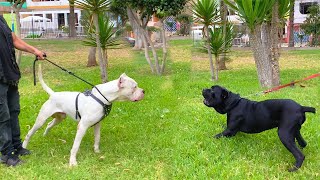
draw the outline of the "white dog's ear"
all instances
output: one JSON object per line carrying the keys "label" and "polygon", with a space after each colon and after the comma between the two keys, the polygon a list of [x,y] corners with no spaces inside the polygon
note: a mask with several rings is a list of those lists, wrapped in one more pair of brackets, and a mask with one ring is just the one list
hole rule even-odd
{"label": "white dog's ear", "polygon": [[119,78],[118,83],[118,87],[119,89],[123,87],[123,84],[125,80],[125,76],[126,78],[127,76],[124,72]]}

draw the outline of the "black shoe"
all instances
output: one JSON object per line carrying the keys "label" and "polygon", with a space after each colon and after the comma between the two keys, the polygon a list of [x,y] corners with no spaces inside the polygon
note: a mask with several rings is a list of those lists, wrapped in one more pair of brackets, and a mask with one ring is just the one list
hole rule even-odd
{"label": "black shoe", "polygon": [[28,155],[32,153],[29,151],[29,150],[22,147],[21,147],[17,149],[16,148],[15,154],[18,155],[23,156],[24,155]]}
{"label": "black shoe", "polygon": [[22,164],[22,162],[19,158],[18,156],[13,153],[8,155],[3,155],[0,159],[1,159],[1,163],[3,163],[7,165],[8,166],[16,166]]}

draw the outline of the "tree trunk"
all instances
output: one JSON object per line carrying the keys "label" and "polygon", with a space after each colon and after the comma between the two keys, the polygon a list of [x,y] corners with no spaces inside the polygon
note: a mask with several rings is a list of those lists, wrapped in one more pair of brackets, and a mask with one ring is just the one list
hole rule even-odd
{"label": "tree trunk", "polygon": [[100,32],[98,20],[98,14],[94,13],[93,14],[93,18],[95,26],[96,38],[96,42],[97,46],[98,54],[100,69],[102,83],[106,83],[107,81],[107,75],[106,66],[105,62],[106,62],[104,57],[103,56],[100,40]]}
{"label": "tree trunk", "polygon": [[96,66],[98,65],[96,59],[96,47],[91,47],[89,51],[88,59],[87,63],[87,67]]}
{"label": "tree trunk", "polygon": [[102,52],[103,56],[105,59],[106,68],[108,68],[108,58],[107,49],[103,49]]}
{"label": "tree trunk", "polygon": [[281,28],[280,27],[279,10],[278,12],[279,5],[279,1],[276,1],[273,7],[272,14],[271,26],[271,30],[269,31],[271,36],[270,41],[271,39],[271,53],[272,77],[272,86],[276,86],[280,85],[280,71],[279,64],[280,50],[282,35],[282,33],[279,33]]}
{"label": "tree trunk", "polygon": [[154,57],[155,65],[157,74],[161,75],[161,71],[159,63],[157,54],[153,43],[150,38],[147,30],[142,27],[142,23],[139,19],[136,13],[133,12],[132,9],[129,9],[131,14],[133,15],[133,18],[137,25],[138,23],[139,27],[139,28],[141,32],[144,36],[147,41],[147,44],[148,42],[150,46]]}
{"label": "tree trunk", "polygon": [[163,55],[161,69],[161,74],[165,73],[164,72],[166,62],[167,56],[167,42],[165,32],[165,27],[163,21],[163,19],[160,20],[162,26],[161,30],[163,47]]}
{"label": "tree trunk", "polygon": [[75,19],[74,4],[74,0],[69,0],[69,7],[70,11],[69,20],[69,36],[74,38],[75,37],[76,37]]}
{"label": "tree trunk", "polygon": [[[17,4],[18,0],[13,6],[14,7],[12,7],[15,13],[16,21],[16,25],[17,25],[15,33],[17,37],[21,38],[21,30],[20,15],[20,11],[24,2],[26,1],[24,0],[23,0],[19,2],[21,3],[19,4]],[[16,61],[19,66],[20,64],[22,55],[22,51],[18,50],[16,56]]]}
{"label": "tree trunk", "polygon": [[267,88],[271,87],[272,85],[272,71],[270,59],[268,52],[269,50],[265,49],[261,39],[261,25],[257,25],[254,31],[250,33],[250,40],[251,40],[254,57],[257,70],[258,78],[261,86]]}
{"label": "tree trunk", "polygon": [[289,30],[290,28],[289,35],[290,33],[289,38],[289,42],[288,46],[290,47],[294,47],[294,6],[295,0],[291,0],[291,4],[292,2],[293,4],[290,10],[289,21]]}
{"label": "tree trunk", "polygon": [[135,21],[133,16],[132,13],[131,13],[129,8],[127,8],[128,19],[129,19],[131,26],[135,36],[135,44],[133,48],[133,49],[138,50],[142,49],[143,47],[143,42],[142,35],[138,26]]}
{"label": "tree trunk", "polygon": [[207,43],[207,48],[209,59],[210,68],[211,72],[211,80],[214,81],[215,79],[214,67],[213,62],[211,50],[210,43],[209,44],[210,40],[209,29],[206,25],[205,28],[205,30],[207,34],[207,40],[206,45]]}
{"label": "tree trunk", "polygon": [[[221,20],[223,24],[223,34],[225,40],[226,35],[226,31],[227,15],[227,7],[224,2],[223,0],[220,1],[220,6]],[[218,57],[218,62],[216,66],[216,69],[221,70],[225,70],[227,69],[226,65],[225,61],[226,63],[226,52],[223,52],[221,55],[220,60]],[[225,45],[226,47],[226,44]],[[224,48],[225,50],[225,47]]]}
{"label": "tree trunk", "polygon": [[[150,58],[149,54],[149,50],[147,41],[145,37],[140,34],[142,33],[139,33],[139,37],[141,37],[138,39],[141,39],[143,44],[145,53],[145,57],[150,67],[152,73],[154,73],[155,72],[154,67]],[[140,29],[136,21],[135,20],[134,15],[132,9],[128,8],[127,7],[127,12],[129,19],[131,19],[132,22],[129,23],[134,24],[134,26],[140,30]]]}

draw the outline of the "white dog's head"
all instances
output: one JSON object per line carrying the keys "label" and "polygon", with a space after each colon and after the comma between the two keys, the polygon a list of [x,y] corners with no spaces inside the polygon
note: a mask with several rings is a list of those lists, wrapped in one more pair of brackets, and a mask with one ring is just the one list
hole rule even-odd
{"label": "white dog's head", "polygon": [[116,99],[120,101],[124,101],[128,100],[133,101],[133,102],[138,101],[144,98],[144,90],[138,87],[138,86],[137,82],[128,76],[124,73],[119,77],[118,81],[119,95],[120,96]]}

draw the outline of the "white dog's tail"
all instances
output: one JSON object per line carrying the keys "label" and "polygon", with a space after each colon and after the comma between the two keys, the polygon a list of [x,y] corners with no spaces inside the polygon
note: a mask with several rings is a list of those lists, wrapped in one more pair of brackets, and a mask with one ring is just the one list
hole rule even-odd
{"label": "white dog's tail", "polygon": [[46,85],[43,79],[42,74],[41,64],[39,64],[39,68],[38,72],[39,80],[44,90],[50,95],[52,95],[54,92],[51,88]]}

